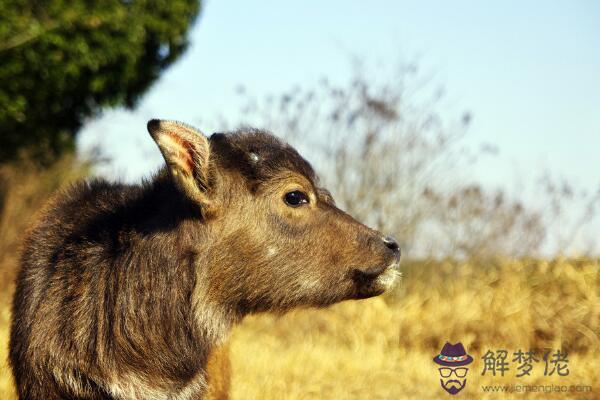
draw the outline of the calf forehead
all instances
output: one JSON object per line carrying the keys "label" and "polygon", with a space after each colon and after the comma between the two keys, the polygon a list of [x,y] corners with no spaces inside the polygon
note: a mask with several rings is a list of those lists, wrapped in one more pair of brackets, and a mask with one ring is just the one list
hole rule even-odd
{"label": "calf forehead", "polygon": [[291,171],[303,175],[314,185],[316,177],[312,166],[292,147],[272,134],[258,130],[241,130],[228,133],[215,133],[210,138],[212,152],[220,167],[241,172],[247,179],[255,181],[265,181],[283,171]]}

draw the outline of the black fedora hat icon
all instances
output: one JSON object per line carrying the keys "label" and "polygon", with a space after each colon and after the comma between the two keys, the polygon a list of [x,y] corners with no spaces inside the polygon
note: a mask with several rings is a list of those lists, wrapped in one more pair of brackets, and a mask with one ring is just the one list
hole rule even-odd
{"label": "black fedora hat icon", "polygon": [[452,367],[455,366],[463,366],[472,363],[473,359],[470,355],[467,354],[463,345],[460,341],[454,345],[446,342],[441,351],[440,354],[433,358],[434,362],[440,365]]}

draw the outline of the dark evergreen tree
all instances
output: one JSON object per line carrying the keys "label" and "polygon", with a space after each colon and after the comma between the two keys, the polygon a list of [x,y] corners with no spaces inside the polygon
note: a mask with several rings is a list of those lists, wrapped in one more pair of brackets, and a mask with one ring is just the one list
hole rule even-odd
{"label": "dark evergreen tree", "polygon": [[14,159],[23,148],[43,161],[49,162],[65,152],[73,150],[75,136],[86,118],[94,116],[104,107],[123,105],[131,108],[165,69],[181,56],[188,44],[187,35],[200,9],[199,0],[112,0],[106,1],[60,0],[37,1],[31,0],[0,0],[0,163]]}

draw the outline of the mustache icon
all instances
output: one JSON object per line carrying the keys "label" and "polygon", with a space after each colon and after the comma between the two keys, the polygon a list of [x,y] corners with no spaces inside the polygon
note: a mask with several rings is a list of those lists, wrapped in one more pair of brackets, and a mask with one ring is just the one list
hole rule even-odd
{"label": "mustache icon", "polygon": [[457,388],[461,389],[464,385],[465,382],[461,382],[458,380],[456,380],[452,379],[454,380],[449,380],[445,382],[442,381],[442,386],[445,388],[457,387]]}
{"label": "mustache icon", "polygon": [[462,383],[458,380],[453,379],[445,382],[441,379],[440,380],[440,381],[442,388],[448,392],[449,394],[454,395],[460,392],[464,387],[466,383],[466,378]]}
{"label": "mustache icon", "polygon": [[458,387],[462,386],[460,382],[455,379],[450,379],[452,380],[446,381],[445,386],[449,386],[447,387],[454,386],[458,386]]}

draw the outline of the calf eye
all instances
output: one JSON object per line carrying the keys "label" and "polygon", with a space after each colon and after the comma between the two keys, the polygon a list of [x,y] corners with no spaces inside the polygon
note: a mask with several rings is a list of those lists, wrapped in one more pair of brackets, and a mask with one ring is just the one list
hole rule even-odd
{"label": "calf eye", "polygon": [[309,200],[307,194],[301,191],[296,190],[296,191],[289,192],[285,194],[284,198],[284,202],[289,206],[293,207],[297,207],[303,204],[305,204],[309,203]]}

